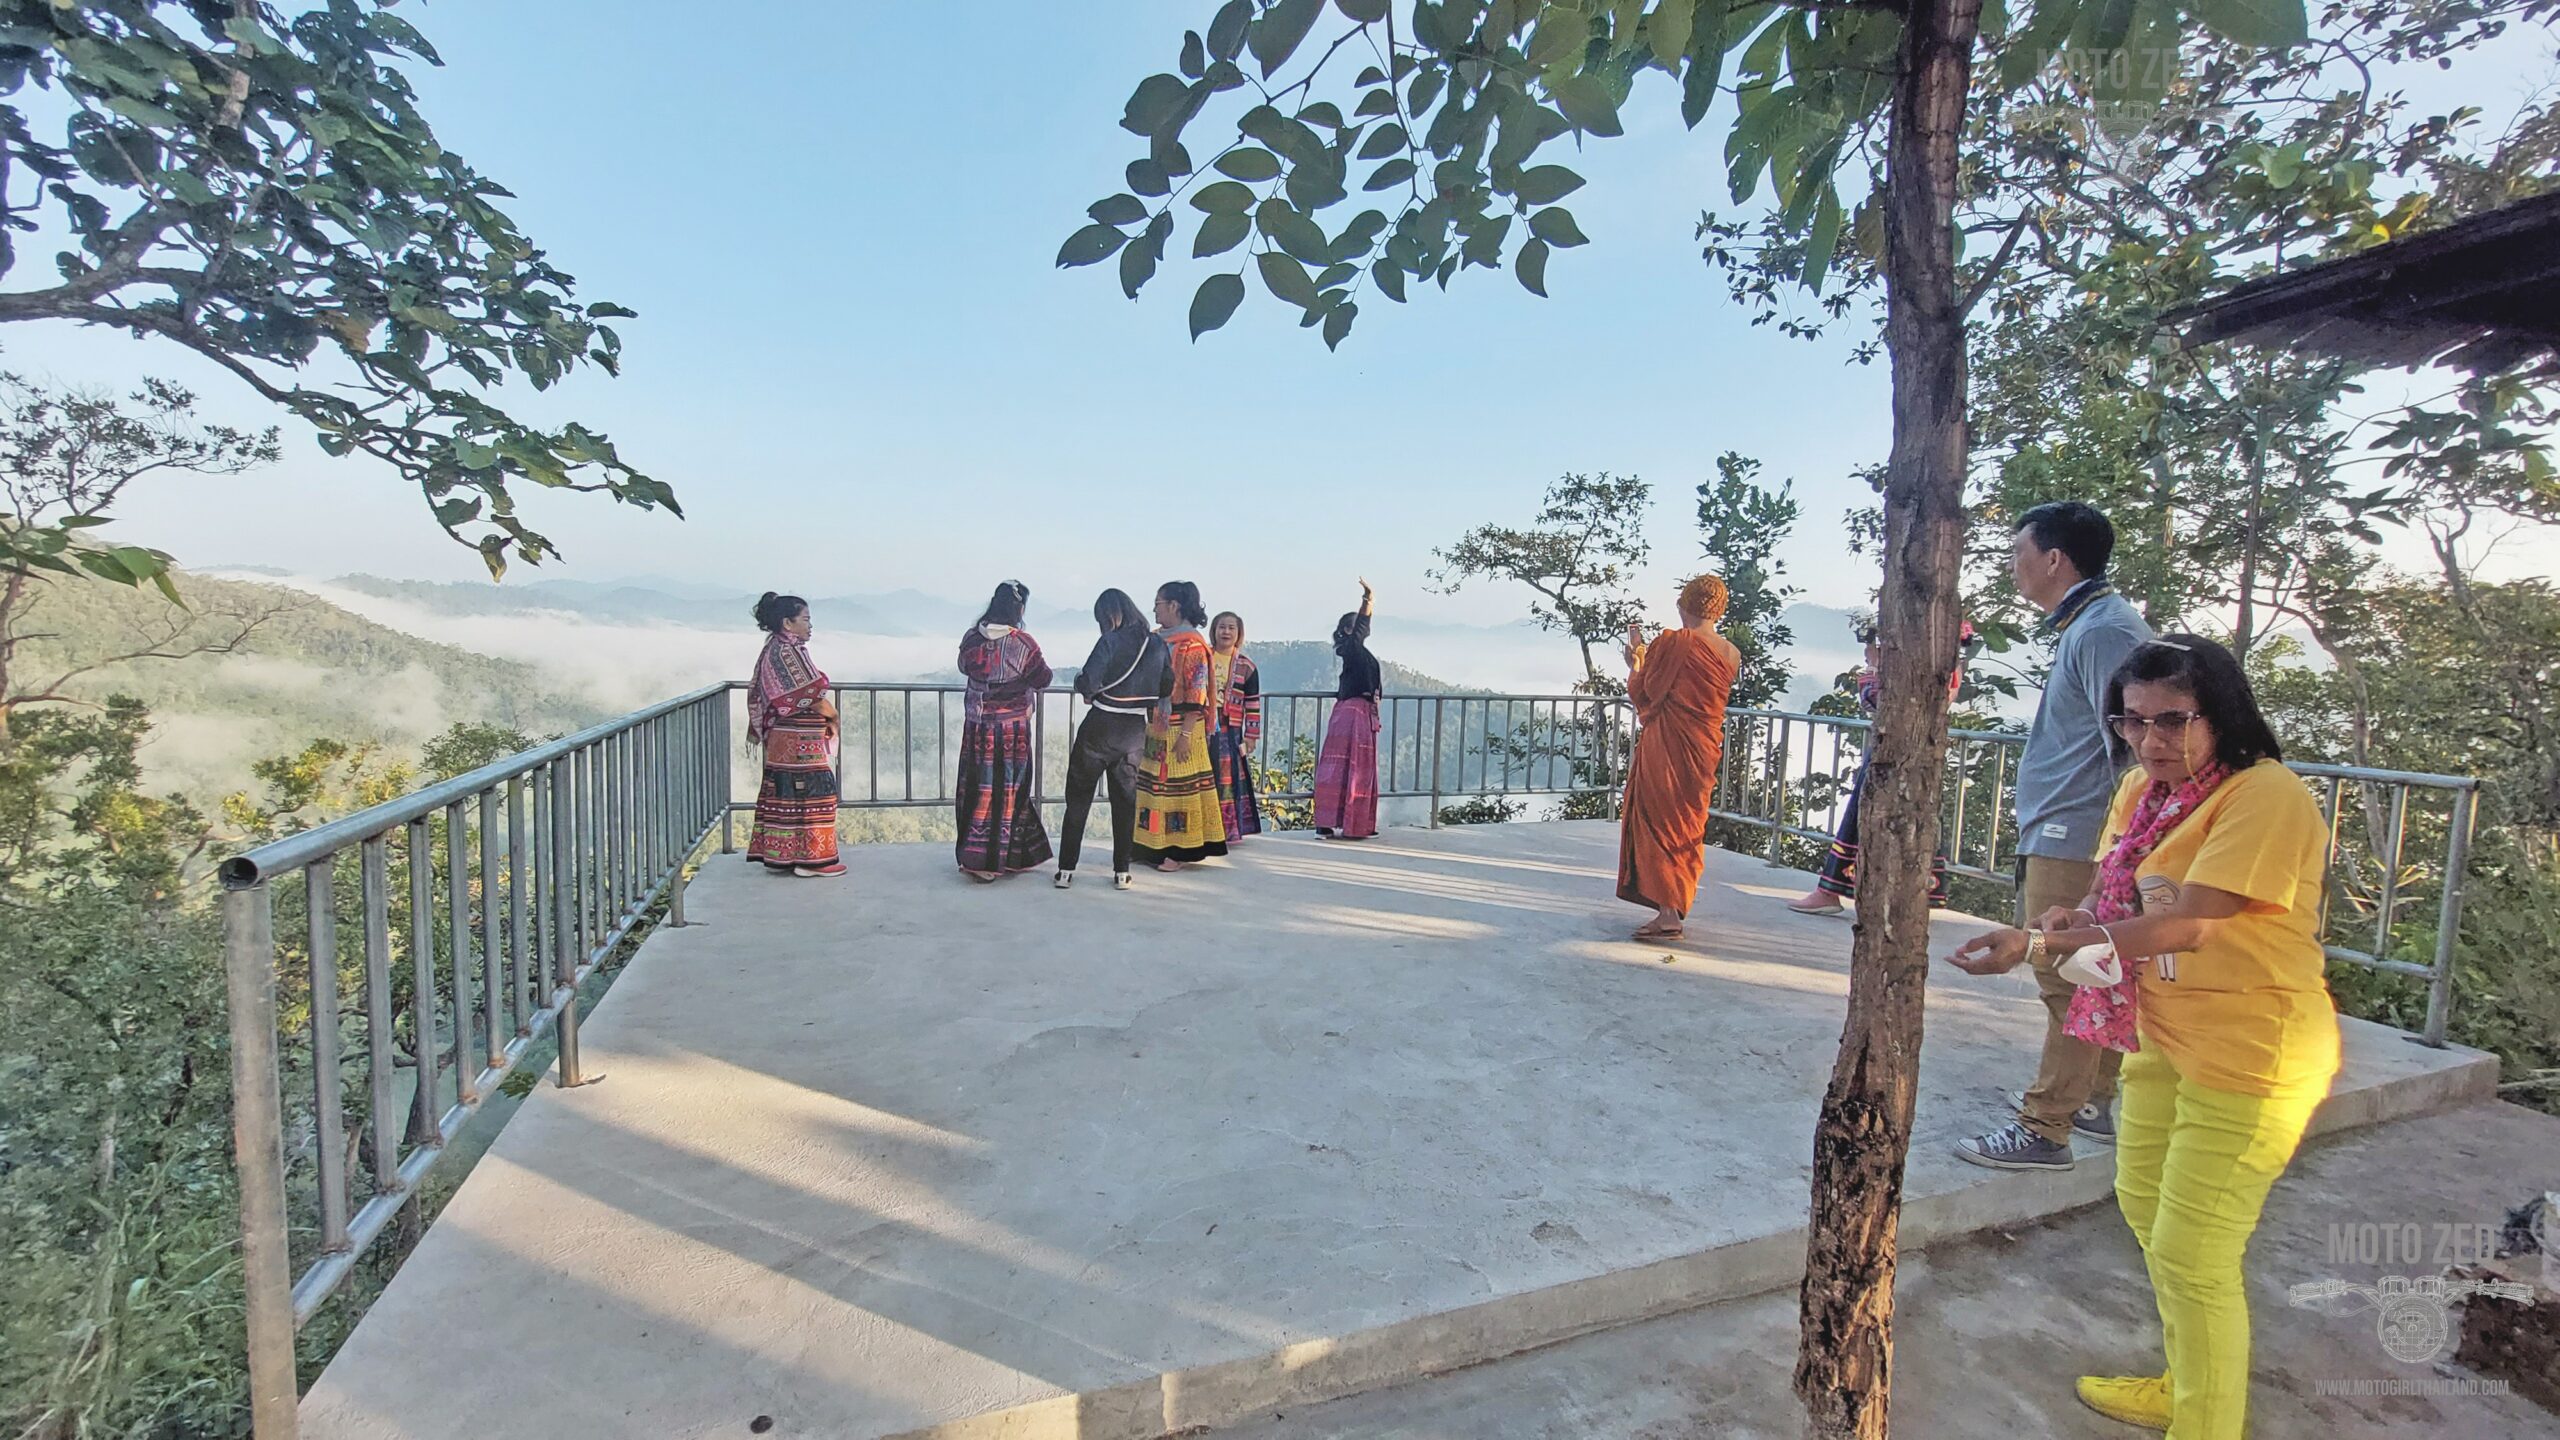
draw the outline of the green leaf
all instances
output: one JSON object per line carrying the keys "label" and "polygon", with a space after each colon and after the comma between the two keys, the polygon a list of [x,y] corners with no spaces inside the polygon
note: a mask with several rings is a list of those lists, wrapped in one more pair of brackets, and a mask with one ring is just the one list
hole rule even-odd
{"label": "green leaf", "polygon": [[107,108],[144,127],[157,130],[176,131],[184,128],[176,115],[160,107],[135,98],[123,95],[111,95],[105,101]]}
{"label": "green leaf", "polygon": [[1263,202],[1256,212],[1257,226],[1289,255],[1308,264],[1323,265],[1330,263],[1330,242],[1322,228],[1286,200],[1275,197]]}
{"label": "green leaf", "polygon": [[1398,158],[1379,166],[1364,184],[1363,190],[1372,192],[1387,189],[1407,182],[1415,175],[1417,168],[1413,161],[1407,158]]}
{"label": "green leaf", "polygon": [[1238,274],[1220,273],[1206,278],[1196,292],[1189,308],[1188,320],[1191,339],[1195,341],[1203,334],[1221,327],[1231,318],[1242,300],[1245,289],[1242,278]]}
{"label": "green leaf", "polygon": [[1268,79],[1287,61],[1310,30],[1322,10],[1322,0],[1279,0],[1252,21],[1247,31],[1247,46],[1260,64],[1264,78]]}
{"label": "green leaf", "polygon": [[1521,246],[1515,258],[1515,273],[1520,283],[1532,293],[1544,298],[1548,296],[1545,278],[1545,271],[1550,252],[1549,241],[1533,237]]}
{"label": "green leaf", "polygon": [[1802,281],[1808,289],[1819,294],[1833,258],[1843,223],[1843,213],[1835,185],[1826,178],[1820,181],[1820,197],[1806,244]]}
{"label": "green leaf", "polygon": [[1254,193],[1246,184],[1230,180],[1211,183],[1192,194],[1190,202],[1196,209],[1210,213],[1231,213],[1241,215],[1251,210],[1255,202]]}
{"label": "green leaf", "polygon": [[165,572],[169,563],[169,557],[159,552],[135,546],[118,546],[112,552],[128,574],[136,580],[146,579]]}
{"label": "green leaf", "polygon": [[1330,102],[1321,101],[1302,108],[1295,118],[1309,125],[1321,125],[1329,129],[1339,130],[1345,127],[1345,120],[1338,107]]}
{"label": "green leaf", "polygon": [[1551,6],[1543,12],[1526,51],[1527,62],[1534,69],[1543,70],[1568,59],[1579,60],[1591,39],[1589,19],[1578,11]]}
{"label": "green leaf", "polygon": [[1055,262],[1059,268],[1078,267],[1097,263],[1115,253],[1127,239],[1123,232],[1109,225],[1093,224],[1078,230],[1062,245]]}
{"label": "green leaf", "polygon": [[1244,241],[1252,232],[1252,221],[1243,213],[1220,212],[1209,215],[1203,220],[1195,237],[1192,253],[1195,258],[1224,253]]}
{"label": "green leaf", "polygon": [[1242,51],[1248,26],[1255,12],[1251,0],[1230,0],[1215,15],[1206,33],[1208,51],[1219,60],[1232,61]]}
{"label": "green leaf", "polygon": [[1615,137],[1624,133],[1617,112],[1617,103],[1604,80],[1596,75],[1575,75],[1550,87],[1550,93],[1558,109],[1576,128],[1594,136]]}
{"label": "green leaf", "polygon": [[2187,0],[2185,7],[2203,25],[2225,39],[2243,45],[2284,49],[2304,43],[2309,37],[2305,0]]}
{"label": "green leaf", "polygon": [[1428,112],[1439,95],[1448,77],[1447,70],[1438,66],[1421,69],[1414,78],[1408,92],[1408,112],[1418,117]]}
{"label": "green leaf", "polygon": [[1088,214],[1097,223],[1115,226],[1125,226],[1146,219],[1149,213],[1149,207],[1135,195],[1123,194],[1109,197],[1089,207]]}
{"label": "green leaf", "polygon": [[83,551],[75,557],[79,565],[101,578],[129,586],[136,585],[142,577],[129,573],[110,551]]}
{"label": "green leaf", "polygon": [[1406,303],[1406,272],[1391,261],[1382,258],[1372,265],[1370,274],[1380,291],[1399,304]]}
{"label": "green leaf", "polygon": [[1181,77],[1168,73],[1159,73],[1142,80],[1125,105],[1122,129],[1141,136],[1153,136],[1159,133],[1188,100],[1190,88]]}
{"label": "green leaf", "polygon": [[1147,158],[1130,162],[1124,174],[1130,190],[1141,196],[1162,196],[1171,193],[1171,180],[1162,167]]}
{"label": "green leaf", "polygon": [[1266,288],[1276,298],[1303,309],[1315,307],[1319,295],[1305,269],[1299,262],[1277,251],[1266,251],[1255,257],[1260,275]]}
{"label": "green leaf", "polygon": [[1185,75],[1197,79],[1205,75],[1209,58],[1207,54],[1204,40],[1198,32],[1185,32],[1179,62],[1180,68]]}
{"label": "green leaf", "polygon": [[169,602],[184,607],[186,602],[175,584],[173,576],[165,570],[150,576],[155,585]]}
{"label": "green leaf", "polygon": [[1375,160],[1410,148],[1408,134],[1400,124],[1389,123],[1372,130],[1358,152],[1358,159]]}
{"label": "green leaf", "polygon": [[1337,6],[1345,16],[1359,23],[1368,24],[1385,19],[1390,8],[1389,0],[1337,0]]}
{"label": "green leaf", "polygon": [[1530,217],[1529,226],[1532,235],[1559,248],[1568,248],[1588,243],[1587,238],[1578,228],[1571,213],[1562,207],[1551,207],[1537,212]]}
{"label": "green leaf", "polygon": [[56,522],[60,529],[73,530],[102,526],[110,523],[109,518],[101,515],[69,515]]}
{"label": "green leaf", "polygon": [[1653,55],[1664,67],[1677,67],[1688,52],[1693,33],[1696,11],[1693,0],[1666,0],[1652,15],[1648,25],[1648,38]]}
{"label": "green leaf", "polygon": [[1154,275],[1160,260],[1160,243],[1150,243],[1143,238],[1122,248],[1119,259],[1119,276],[1124,295],[1134,301],[1143,285]]}
{"label": "green leaf", "polygon": [[1512,187],[1512,193],[1522,202],[1533,206],[1553,204],[1581,188],[1586,182],[1577,173],[1562,165],[1544,165],[1524,171]]}
{"label": "green leaf", "polygon": [[1392,89],[1383,86],[1366,91],[1355,109],[1355,118],[1369,118],[1396,114],[1398,109],[1396,99]]}
{"label": "green leaf", "polygon": [[499,452],[495,446],[471,439],[458,439],[454,445],[454,457],[456,462],[468,470],[486,470],[498,464]]}
{"label": "green leaf", "polygon": [[1345,300],[1333,306],[1324,317],[1322,334],[1329,351],[1335,349],[1348,333],[1357,314],[1357,305]]}
{"label": "green leaf", "polygon": [[1229,151],[1215,163],[1214,169],[1239,181],[1257,182],[1270,180],[1280,175],[1282,166],[1278,158],[1265,149],[1245,147]]}
{"label": "green leaf", "polygon": [[1718,0],[1703,0],[1698,22],[1693,28],[1691,48],[1683,81],[1682,120],[1692,130],[1704,119],[1719,92],[1723,63],[1727,52],[1729,12]]}

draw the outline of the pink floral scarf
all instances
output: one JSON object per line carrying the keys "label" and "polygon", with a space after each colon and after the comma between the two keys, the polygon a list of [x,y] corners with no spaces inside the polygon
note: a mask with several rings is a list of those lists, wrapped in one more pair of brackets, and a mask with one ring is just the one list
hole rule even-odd
{"label": "pink floral scarf", "polygon": [[[2122,836],[2101,864],[2096,890],[2095,923],[2104,926],[2139,915],[2142,909],[2136,871],[2183,819],[2194,812],[2234,772],[2215,760],[2177,786],[2153,782],[2138,801]],[[2123,956],[2126,978],[2112,986],[2085,986],[2073,992],[2065,1025],[2067,1035],[2113,1050],[2131,1054],[2139,1049],[2137,1029],[2139,968],[2143,957]]]}
{"label": "pink floral scarf", "polygon": [[748,740],[759,743],[782,721],[815,707],[830,691],[829,677],[814,664],[804,642],[786,633],[769,633],[747,692]]}

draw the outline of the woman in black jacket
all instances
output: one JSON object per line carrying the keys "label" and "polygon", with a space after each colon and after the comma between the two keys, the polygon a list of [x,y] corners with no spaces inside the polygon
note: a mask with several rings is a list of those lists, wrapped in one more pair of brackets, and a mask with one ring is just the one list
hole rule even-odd
{"label": "woman in black jacket", "polygon": [[1170,690],[1171,676],[1167,646],[1151,632],[1147,617],[1126,593],[1115,588],[1102,592],[1093,609],[1101,634],[1077,675],[1074,690],[1090,704],[1071,749],[1066,786],[1066,811],[1055,889],[1070,888],[1098,782],[1108,782],[1115,889],[1131,889],[1131,847],[1135,832],[1138,771],[1150,711]]}

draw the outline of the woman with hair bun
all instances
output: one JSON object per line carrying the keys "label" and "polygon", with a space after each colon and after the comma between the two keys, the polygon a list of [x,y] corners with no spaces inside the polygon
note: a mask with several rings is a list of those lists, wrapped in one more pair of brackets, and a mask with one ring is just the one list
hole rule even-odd
{"label": "woman with hair bun", "polygon": [[1312,821],[1321,839],[1348,841],[1364,840],[1377,834],[1378,777],[1376,737],[1381,727],[1382,668],[1367,646],[1375,611],[1374,589],[1362,578],[1360,608],[1340,617],[1331,640],[1340,663],[1336,698],[1316,764]]}
{"label": "woman with hair bun", "polygon": [[839,789],[834,763],[839,721],[828,676],[816,667],[806,647],[813,623],[803,598],[767,591],[755,605],[752,616],[767,638],[747,689],[747,737],[763,749],[763,769],[746,856],[774,871],[812,878],[843,875],[836,830]]}
{"label": "woman with hair bun", "polygon": [[1158,588],[1154,612],[1170,665],[1170,691],[1150,721],[1141,770],[1135,843],[1139,858],[1166,872],[1192,862],[1226,853],[1227,845],[1209,744],[1209,723],[1213,703],[1210,648],[1200,629],[1208,619],[1195,583],[1175,580]]}
{"label": "woman with hair bun", "polygon": [[1647,639],[1640,624],[1630,624],[1625,650],[1630,669],[1628,692],[1640,725],[1623,803],[1619,897],[1655,912],[1631,937],[1648,943],[1680,938],[1703,871],[1705,839],[1713,789],[1721,757],[1725,711],[1741,663],[1738,649],[1715,630],[1729,604],[1725,582],[1711,574],[1694,577],[1681,591],[1677,603],[1682,626]]}
{"label": "woman with hair bun", "polygon": [[997,587],[979,621],[961,639],[957,663],[967,682],[964,726],[955,798],[958,830],[955,851],[958,867],[980,884],[1042,865],[1053,854],[1034,792],[1035,764],[1032,716],[1053,674],[1035,640],[1023,625],[1028,588],[1010,579]]}

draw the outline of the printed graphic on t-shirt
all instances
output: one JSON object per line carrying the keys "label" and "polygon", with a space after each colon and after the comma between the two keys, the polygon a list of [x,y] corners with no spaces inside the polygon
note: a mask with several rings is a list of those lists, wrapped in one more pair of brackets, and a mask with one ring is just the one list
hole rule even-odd
{"label": "printed graphic on t-shirt", "polygon": [[[2139,877],[2137,883],[2144,911],[2146,915],[2164,913],[2177,904],[2182,892],[2179,883],[2166,875],[2152,874]],[[2173,954],[2147,957],[2156,977],[2165,982],[2174,982],[2177,977],[2177,957]]]}

